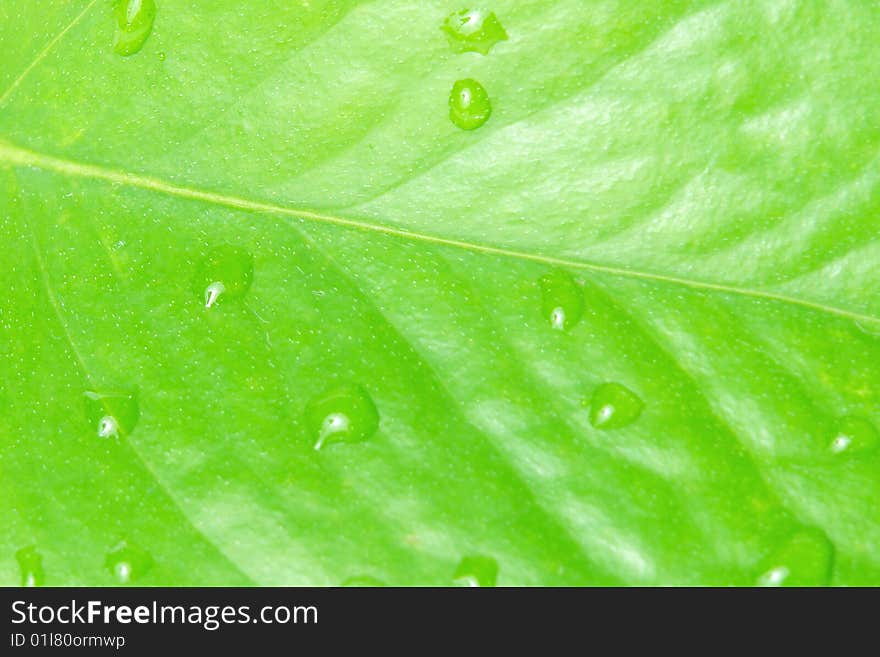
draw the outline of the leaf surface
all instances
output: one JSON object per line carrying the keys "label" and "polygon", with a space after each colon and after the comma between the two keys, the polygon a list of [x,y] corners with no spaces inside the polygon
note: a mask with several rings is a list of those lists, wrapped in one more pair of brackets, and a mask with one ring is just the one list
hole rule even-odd
{"label": "leaf surface", "polygon": [[[508,36],[487,53],[455,52],[441,26],[458,4],[409,0],[197,3],[156,0],[155,22],[141,49],[125,57],[113,51],[118,14],[109,1],[0,2],[0,273],[0,516],[0,584],[18,584],[39,557],[47,585],[114,584],[119,554],[136,554],[131,581],[147,585],[335,585],[357,577],[394,585],[449,584],[461,576],[506,585],[747,584],[791,577],[789,583],[880,584],[877,429],[880,423],[879,106],[864,84],[880,77],[880,17],[871,3],[499,0],[491,5]],[[378,430],[365,440],[315,446],[308,405],[334,385],[365,391],[378,412]],[[214,254],[231,247],[253,258],[253,281],[206,309],[199,276]],[[137,398],[137,420],[102,439],[83,397],[88,391],[125,391]],[[449,120],[449,89],[461,79],[477,79],[491,98],[491,118],[476,130],[461,130]],[[633,416],[596,428],[602,400],[611,398]],[[569,315],[563,331],[545,310],[556,294]]]}

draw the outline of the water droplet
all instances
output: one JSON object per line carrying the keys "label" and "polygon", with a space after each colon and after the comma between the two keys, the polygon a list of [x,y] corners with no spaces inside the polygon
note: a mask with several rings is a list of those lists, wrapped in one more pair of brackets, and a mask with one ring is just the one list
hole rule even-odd
{"label": "water droplet", "polygon": [[374,577],[367,575],[360,576],[354,576],[347,579],[342,583],[342,587],[383,587],[387,586],[384,582]]}
{"label": "water droplet", "polygon": [[454,52],[476,52],[486,55],[496,43],[509,39],[507,34],[494,12],[487,12],[481,9],[457,11],[449,15],[441,28],[445,33]]}
{"label": "water droplet", "polygon": [[114,51],[120,55],[127,56],[137,53],[143,46],[151,32],[156,14],[155,0],[116,0],[116,27],[113,44]]}
{"label": "water droplet", "polygon": [[166,56],[165,52],[158,52],[157,56],[160,61],[165,61],[166,57]]}
{"label": "water droplet", "polygon": [[602,384],[595,389],[590,404],[590,422],[596,429],[609,430],[624,427],[634,422],[640,415],[644,407],[644,403],[638,395],[622,384],[611,382]]}
{"label": "water droplet", "polygon": [[362,386],[355,384],[344,384],[328,390],[311,400],[307,405],[305,412],[306,427],[315,441],[314,448],[318,451],[327,441],[338,442],[358,442],[368,439],[377,431],[379,423],[379,415],[373,400]]}
{"label": "water droplet", "polygon": [[228,299],[240,299],[246,294],[252,283],[254,269],[252,256],[242,249],[232,246],[222,246],[215,249],[203,259],[197,268],[193,286],[195,291],[207,310]]}
{"label": "water droplet", "polygon": [[149,553],[135,545],[124,541],[106,555],[105,566],[121,584],[125,584],[139,578],[152,567],[153,561]]}
{"label": "water droplet", "polygon": [[483,125],[490,117],[492,110],[490,99],[484,87],[474,79],[463,79],[455,82],[451,90],[449,98],[450,114],[451,121],[458,127],[464,130],[473,130]]}
{"label": "water droplet", "polygon": [[31,545],[20,549],[16,552],[15,557],[19,565],[21,576],[21,587],[34,587],[43,586],[45,581],[45,576],[42,563],[42,555],[37,551],[35,546]]}
{"label": "water droplet", "polygon": [[562,270],[555,270],[541,277],[540,282],[542,293],[542,313],[544,317],[548,318],[552,327],[558,330],[567,330],[579,322],[583,315],[584,309],[584,298],[583,291],[571,275]]}
{"label": "water droplet", "polygon": [[127,391],[88,391],[84,392],[86,417],[99,438],[117,438],[122,435],[131,434],[139,418],[138,392],[135,388]]}
{"label": "water droplet", "polygon": [[455,583],[461,586],[476,587],[495,587],[499,568],[497,561],[490,557],[478,555],[465,556],[458,565],[453,576]]}
{"label": "water droplet", "polygon": [[873,424],[866,419],[854,416],[846,416],[838,421],[835,434],[830,444],[831,453],[838,454],[845,452],[863,452],[875,449],[880,443],[880,434]]}
{"label": "water droplet", "polygon": [[827,586],[831,577],[834,553],[833,546],[825,534],[817,529],[806,529],[798,532],[792,536],[766,559],[761,565],[758,586],[792,586],[796,587],[811,586]]}

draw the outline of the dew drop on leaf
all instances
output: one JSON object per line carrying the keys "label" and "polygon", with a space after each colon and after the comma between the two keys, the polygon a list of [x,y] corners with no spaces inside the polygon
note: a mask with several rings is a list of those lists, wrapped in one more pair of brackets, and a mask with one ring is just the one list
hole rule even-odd
{"label": "dew drop on leaf", "polygon": [[830,451],[835,454],[872,451],[880,444],[880,433],[873,424],[864,418],[853,416],[846,416],[838,421],[834,437],[830,442]]}
{"label": "dew drop on leaf", "polygon": [[474,130],[486,123],[492,112],[491,104],[488,94],[483,86],[474,79],[463,79],[455,82],[449,95],[450,118],[454,125],[464,130]]}
{"label": "dew drop on leaf", "polygon": [[490,557],[479,555],[472,555],[470,556],[465,556],[459,563],[454,573],[453,578],[454,582],[460,586],[475,587],[495,587],[499,568],[496,560]]}
{"label": "dew drop on leaf", "polygon": [[314,448],[319,451],[327,442],[360,442],[368,439],[377,431],[379,424],[379,414],[371,397],[361,385],[348,383],[334,387],[314,398],[307,404],[305,411],[305,423],[310,436],[315,441]]}
{"label": "dew drop on leaf", "polygon": [[20,569],[21,579],[21,586],[26,587],[34,587],[43,586],[45,579],[45,575],[42,562],[42,555],[37,551],[35,546],[31,545],[20,549],[16,552],[15,557]]}
{"label": "dew drop on leaf", "polygon": [[579,322],[583,315],[584,309],[584,298],[582,289],[570,274],[561,270],[555,270],[541,277],[540,282],[542,297],[542,315],[547,318],[553,328],[559,330],[569,329]]}
{"label": "dew drop on leaf", "polygon": [[826,586],[830,582],[834,553],[833,546],[825,534],[818,529],[804,529],[794,534],[775,550],[762,564],[757,582],[759,586],[775,587],[780,586]]}
{"label": "dew drop on leaf", "polygon": [[207,310],[226,300],[240,299],[246,294],[252,283],[254,271],[253,258],[248,252],[240,248],[226,245],[218,247],[208,254],[198,265],[193,284],[193,289]]}
{"label": "dew drop on leaf", "polygon": [[98,438],[117,438],[131,433],[134,429],[139,418],[139,408],[138,393],[136,389],[131,390],[99,391],[88,391],[84,392],[86,417]]}
{"label": "dew drop on leaf", "polygon": [[115,9],[116,27],[113,44],[114,51],[118,54],[125,56],[133,55],[141,49],[152,31],[156,13],[155,0],[117,0]]}
{"label": "dew drop on leaf", "polygon": [[603,430],[617,429],[631,424],[640,416],[644,406],[642,399],[634,392],[620,383],[611,382],[602,384],[595,389],[590,402],[590,422],[595,428]]}
{"label": "dew drop on leaf", "polygon": [[153,561],[151,556],[148,552],[136,545],[123,541],[107,554],[105,561],[105,566],[120,583],[125,584],[139,578],[152,567]]}
{"label": "dew drop on leaf", "polygon": [[454,52],[476,52],[486,55],[496,43],[509,39],[507,34],[494,12],[487,12],[481,9],[457,11],[449,15],[441,28],[445,33]]}

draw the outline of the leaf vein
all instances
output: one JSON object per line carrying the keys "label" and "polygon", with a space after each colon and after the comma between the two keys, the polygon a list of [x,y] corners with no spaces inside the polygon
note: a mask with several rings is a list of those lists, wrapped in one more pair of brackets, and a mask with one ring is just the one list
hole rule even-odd
{"label": "leaf vein", "polygon": [[32,167],[77,177],[93,179],[240,210],[289,217],[305,222],[321,223],[470,251],[541,263],[551,266],[577,269],[615,276],[683,286],[699,290],[742,296],[795,305],[860,322],[880,324],[880,317],[866,314],[777,292],[687,278],[567,258],[562,258],[503,247],[438,236],[336,215],[246,198],[178,184],[149,176],[61,158],[29,150],[0,140],[0,163],[23,167]]}

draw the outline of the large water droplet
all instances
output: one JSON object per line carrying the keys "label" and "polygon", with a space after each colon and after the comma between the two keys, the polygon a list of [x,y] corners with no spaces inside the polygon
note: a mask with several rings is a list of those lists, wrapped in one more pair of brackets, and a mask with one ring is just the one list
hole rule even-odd
{"label": "large water droplet", "polygon": [[880,443],[880,433],[873,424],[864,418],[853,416],[845,416],[838,421],[835,433],[830,445],[831,452],[835,454],[862,452],[870,451],[877,448]]}
{"label": "large water droplet", "polygon": [[252,283],[254,270],[253,259],[249,253],[237,247],[227,245],[216,248],[201,261],[197,269],[193,285],[195,291],[206,308],[212,308],[222,301],[229,299],[240,299],[246,294]]}
{"label": "large water droplet", "polygon": [[132,433],[139,418],[139,410],[138,393],[136,389],[124,391],[88,391],[84,392],[86,417],[96,434],[99,438],[115,438]]}
{"label": "large water droplet", "polygon": [[326,442],[358,442],[368,439],[377,431],[379,423],[379,415],[373,400],[362,386],[355,384],[344,384],[327,390],[309,402],[305,410],[305,422],[310,435],[315,441],[314,448],[318,451]]}
{"label": "large water droplet", "polygon": [[143,549],[133,544],[124,541],[108,553],[105,560],[105,566],[121,584],[126,584],[139,578],[152,567],[153,561],[151,555]]}
{"label": "large water droplet", "polygon": [[542,295],[542,315],[548,319],[552,327],[558,330],[567,330],[579,322],[583,315],[585,305],[583,291],[571,275],[562,270],[555,270],[543,276],[540,280]]}
{"label": "large water droplet", "polygon": [[113,44],[114,51],[120,55],[127,56],[137,53],[143,46],[151,32],[156,14],[155,0],[117,0],[115,12],[116,20],[116,27]]}
{"label": "large water droplet", "polygon": [[458,52],[476,52],[486,55],[495,44],[508,38],[507,34],[494,12],[488,12],[478,9],[455,12],[449,15],[441,28],[446,34],[453,51]]}
{"label": "large water droplet", "polygon": [[460,586],[477,587],[495,587],[499,568],[496,560],[490,557],[479,555],[471,555],[463,558],[458,565],[453,576],[455,583]]}
{"label": "large water droplet", "polygon": [[449,98],[450,114],[451,121],[458,127],[464,130],[473,130],[483,125],[490,117],[492,110],[490,99],[484,87],[474,79],[463,79],[455,82],[451,90]]}
{"label": "large water droplet", "polygon": [[595,389],[590,404],[590,423],[598,429],[609,430],[624,427],[638,419],[644,407],[644,403],[637,394],[622,384],[612,382],[602,384]]}
{"label": "large water droplet", "polygon": [[42,562],[42,555],[37,551],[35,546],[31,545],[20,549],[16,552],[15,557],[19,565],[21,576],[21,586],[26,587],[34,587],[43,586],[45,582],[45,575]]}
{"label": "large water droplet", "polygon": [[790,586],[794,587],[817,586],[827,586],[831,578],[834,552],[833,546],[825,534],[817,529],[807,529],[797,532],[771,554],[762,564],[758,581],[758,586]]}

